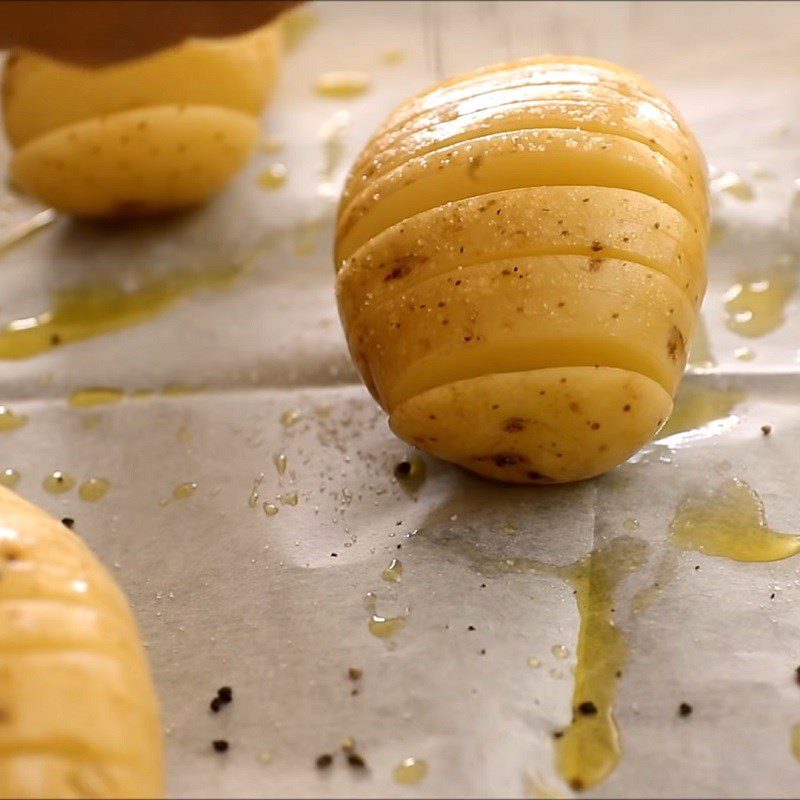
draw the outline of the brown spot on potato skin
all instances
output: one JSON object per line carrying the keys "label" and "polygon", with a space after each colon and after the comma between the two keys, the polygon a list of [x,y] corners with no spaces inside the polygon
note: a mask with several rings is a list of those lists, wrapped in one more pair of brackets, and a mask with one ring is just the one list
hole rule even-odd
{"label": "brown spot on potato skin", "polygon": [[503,425],[503,430],[510,433],[519,432],[523,431],[526,427],[527,423],[525,419],[517,417],[511,417],[506,420]]}
{"label": "brown spot on potato skin", "polygon": [[411,273],[414,267],[426,263],[430,260],[428,256],[413,254],[407,254],[396,258],[392,264],[389,272],[382,278],[386,282],[398,279],[406,276]]}
{"label": "brown spot on potato skin", "polygon": [[537,471],[531,470],[526,473],[526,476],[529,480],[534,481],[541,483],[552,483],[556,480]]}
{"label": "brown spot on potato skin", "polygon": [[577,413],[580,411],[580,406],[577,402],[573,401],[572,400],[569,404],[569,408],[572,412]]}
{"label": "brown spot on potato skin", "polygon": [[480,462],[492,462],[496,466],[501,468],[517,466],[523,464],[528,464],[528,459],[526,455],[510,452],[508,453],[501,453],[479,456],[473,456],[473,460]]}
{"label": "brown spot on potato skin", "polygon": [[597,258],[590,258],[588,264],[588,271],[593,273],[599,271],[603,263],[603,259]]}
{"label": "brown spot on potato skin", "polygon": [[598,252],[602,250],[603,250],[603,246],[599,241],[595,240],[591,243],[591,250],[594,252]]}
{"label": "brown spot on potato skin", "polygon": [[670,359],[674,361],[685,356],[685,341],[682,332],[675,326],[673,326],[669,334],[667,345],[667,352]]}

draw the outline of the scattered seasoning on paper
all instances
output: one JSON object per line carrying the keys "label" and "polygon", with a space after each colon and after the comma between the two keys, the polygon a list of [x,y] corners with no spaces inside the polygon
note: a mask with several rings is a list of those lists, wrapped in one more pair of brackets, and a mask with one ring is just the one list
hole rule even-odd
{"label": "scattered seasoning on paper", "polygon": [[228,751],[229,747],[229,741],[222,739],[212,741],[212,746],[215,751],[219,753],[223,753]]}
{"label": "scattered seasoning on paper", "polygon": [[333,758],[332,754],[328,753],[324,753],[317,757],[315,764],[318,769],[325,769],[331,766],[333,762]]}
{"label": "scattered seasoning on paper", "polygon": [[766,424],[761,426],[761,431],[763,435],[768,436],[772,431],[772,426],[768,424]]}
{"label": "scattered seasoning on paper", "polygon": [[679,715],[682,717],[686,717],[692,714],[694,708],[689,704],[685,702],[682,702],[679,707]]}
{"label": "scattered seasoning on paper", "polygon": [[348,668],[348,676],[349,680],[353,681],[357,681],[361,679],[363,675],[363,670],[359,668],[353,667]]}
{"label": "scattered seasoning on paper", "polygon": [[591,701],[584,701],[579,704],[577,708],[577,712],[581,714],[586,716],[593,715],[597,714],[598,710],[596,705]]}
{"label": "scattered seasoning on paper", "polygon": [[356,769],[365,769],[367,765],[365,760],[359,753],[355,752],[350,752],[347,756],[347,761],[348,765]]}
{"label": "scattered seasoning on paper", "polygon": [[64,517],[61,521],[64,526],[69,529],[73,529],[75,522],[74,518],[68,517]]}
{"label": "scattered seasoning on paper", "polygon": [[210,703],[211,712],[218,713],[222,706],[232,702],[233,698],[232,688],[229,686],[221,686],[216,695]]}

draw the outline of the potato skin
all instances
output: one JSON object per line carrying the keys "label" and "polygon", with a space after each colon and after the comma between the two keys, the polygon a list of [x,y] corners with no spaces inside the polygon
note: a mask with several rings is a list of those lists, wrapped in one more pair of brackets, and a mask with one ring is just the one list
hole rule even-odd
{"label": "potato skin", "polygon": [[445,81],[402,104],[379,129],[354,163],[339,206],[336,246],[337,300],[350,351],[371,393],[389,414],[392,430],[409,443],[490,478],[522,483],[556,483],[598,476],[632,455],[656,433],[669,415],[705,290],[708,225],[707,167],[694,137],[671,104],[642,78],[623,68],[590,59],[550,56],[493,66]]}
{"label": "potato skin", "polygon": [[0,742],[0,798],[97,797],[158,797],[163,795],[163,746],[157,699],[134,619],[125,599],[101,564],[78,538],[56,520],[0,486]]}
{"label": "potato skin", "polygon": [[6,62],[2,85],[5,133],[15,148],[12,158],[12,178],[19,187],[56,208],[81,217],[112,218],[168,213],[202,203],[222,188],[244,164],[255,146],[260,114],[274,87],[281,46],[280,29],[274,24],[244,35],[217,40],[192,40],[142,59],[95,69],[80,68],[27,52],[13,53]]}
{"label": "potato skin", "polygon": [[202,202],[218,191],[247,160],[256,142],[258,127],[255,119],[243,113],[213,106],[173,106],[137,109],[73,124],[39,137],[14,153],[11,168],[12,179],[18,186],[55,207],[77,216],[111,218],[151,215],[186,208]]}

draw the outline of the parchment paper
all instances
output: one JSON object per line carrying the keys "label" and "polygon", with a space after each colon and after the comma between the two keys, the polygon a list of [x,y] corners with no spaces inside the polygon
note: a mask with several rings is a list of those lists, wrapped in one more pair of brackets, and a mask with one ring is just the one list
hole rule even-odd
{"label": "parchment paper", "polygon": [[[565,565],[622,534],[646,542],[646,564],[619,587],[618,620],[632,648],[615,707],[624,751],[618,770],[588,797],[797,796],[800,767],[790,753],[790,728],[800,720],[798,560],[749,565],[692,553],[679,557],[677,574],[639,615],[631,613],[631,597],[654,582],[676,506],[688,491],[713,489],[732,476],[744,479],[762,496],[771,526],[800,534],[797,456],[800,434],[797,294],[789,301],[783,326],[753,341],[726,328],[722,296],[740,276],[766,270],[780,253],[797,253],[800,231],[789,215],[800,159],[800,8],[794,3],[328,3],[315,5],[318,24],[286,58],[280,91],[264,122],[264,134],[286,142],[281,153],[260,154],[225,193],[204,210],[168,223],[99,228],[62,219],[0,257],[0,323],[46,311],[52,290],[92,281],[130,287],[176,270],[247,264],[250,269],[225,291],[195,293],[144,324],[0,366],[0,402],[30,417],[26,427],[0,434],[0,465],[21,471],[20,492],[58,516],[68,516],[124,586],[138,614],[163,704],[170,793],[176,796],[307,796],[478,797],[527,796],[538,782],[569,796],[553,769],[552,731],[569,723],[574,655],[565,661],[551,655],[554,644],[574,650],[579,619],[569,584],[531,574],[480,575],[475,558],[528,558]],[[525,489],[491,485],[432,459],[415,500],[396,484],[391,469],[410,450],[393,437],[349,363],[335,311],[331,257],[333,203],[317,193],[326,158],[317,133],[324,122],[343,109],[349,116],[332,179],[336,187],[371,130],[399,100],[446,75],[501,59],[550,51],[612,58],[642,72],[671,97],[694,128],[713,166],[741,174],[756,190],[751,202],[724,195],[714,201],[723,234],[711,250],[709,291],[703,310],[714,360],[687,380],[746,393],[724,423],[655,447],[604,478],[566,487]],[[70,393],[89,386],[160,390],[177,381],[200,390],[88,409],[69,407]],[[43,492],[41,480],[54,469],[109,478],[112,489],[96,504]],[[362,69],[372,74],[373,89],[351,101],[317,97],[311,88],[316,74],[333,69]],[[393,645],[370,635],[363,599],[372,590],[380,615],[408,617]],[[314,759],[354,737],[368,769],[315,769]],[[429,761],[428,777],[412,787],[393,782],[392,768],[411,755]],[[266,192],[256,178],[274,160],[289,167],[286,187]],[[207,704],[221,684],[233,686],[235,702],[214,716]],[[379,577],[393,557],[404,562],[402,581],[389,585]],[[188,500],[170,500],[173,487],[191,480],[199,487]],[[12,202],[8,226],[39,209]],[[298,490],[298,505],[282,505],[275,495]],[[263,472],[257,505],[248,504],[254,480]],[[272,457],[283,452],[289,469],[280,477]],[[302,416],[291,428],[279,420],[291,408]],[[231,741],[228,754],[211,751],[216,737]],[[347,668],[364,670],[356,696]],[[386,64],[382,54],[400,48],[402,63]],[[752,362],[734,357],[743,345],[757,352]],[[675,713],[683,700],[695,708],[688,720]],[[266,517],[262,502],[275,502],[280,513]]]}

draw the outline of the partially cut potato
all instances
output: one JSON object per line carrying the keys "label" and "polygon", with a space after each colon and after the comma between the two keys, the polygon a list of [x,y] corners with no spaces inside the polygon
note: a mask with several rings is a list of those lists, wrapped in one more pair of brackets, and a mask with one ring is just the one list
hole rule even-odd
{"label": "partially cut potato", "polygon": [[401,105],[378,130],[354,164],[340,203],[336,238],[337,300],[352,356],[371,393],[389,414],[392,429],[407,442],[491,478],[526,483],[551,483],[588,478],[613,468],[649,440],[669,416],[706,286],[708,215],[707,166],[695,139],[672,105],[643,79],[625,68],[592,59],[546,56],[494,66],[448,80]]}
{"label": "partially cut potato", "polygon": [[116,584],[81,540],[55,519],[0,486],[0,798],[127,798],[163,796],[162,736],[157,699],[133,615]]}
{"label": "partially cut potato", "polygon": [[137,109],[75,123],[39,137],[14,153],[11,167],[12,179],[19,187],[58,208],[72,214],[91,217],[121,217],[146,215],[185,208],[202,202],[219,190],[246,161],[254,148],[258,132],[258,120],[241,112],[214,106],[186,106],[170,105]]}
{"label": "partially cut potato", "polygon": [[6,61],[2,82],[3,119],[8,138],[14,147],[19,147],[46,133],[81,121],[142,107],[166,105],[186,105],[217,106],[255,116],[262,111],[275,85],[281,44],[280,32],[274,24],[247,34],[223,39],[192,39],[174,47],[139,59],[99,68],[86,68],[67,64],[27,51],[14,51]]}

